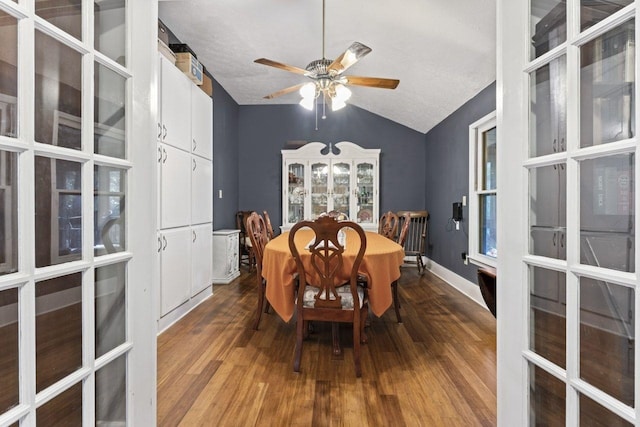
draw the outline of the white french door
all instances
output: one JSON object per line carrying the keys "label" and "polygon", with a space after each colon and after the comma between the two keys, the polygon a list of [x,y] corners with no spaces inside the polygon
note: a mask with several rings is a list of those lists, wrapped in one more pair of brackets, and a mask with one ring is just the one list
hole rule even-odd
{"label": "white french door", "polygon": [[157,2],[149,0],[75,0],[59,2],[40,0],[0,0],[0,225],[0,426],[97,425],[154,425],[155,419],[155,326],[152,281],[155,226],[146,207],[155,205],[155,200],[146,200],[155,182],[153,174],[153,99]]}
{"label": "white french door", "polygon": [[638,261],[637,240],[638,114],[637,57],[634,45],[638,26],[636,4],[633,0],[498,0],[498,139],[505,142],[498,149],[499,185],[501,192],[498,207],[500,214],[498,251],[501,255],[498,264],[498,419],[500,425],[572,425],[615,426],[640,425],[636,340],[638,332]]}

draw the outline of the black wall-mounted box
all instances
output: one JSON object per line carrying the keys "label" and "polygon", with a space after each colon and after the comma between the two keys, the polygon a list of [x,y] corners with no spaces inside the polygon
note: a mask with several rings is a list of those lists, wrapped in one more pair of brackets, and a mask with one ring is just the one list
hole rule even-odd
{"label": "black wall-mounted box", "polygon": [[452,208],[452,219],[455,221],[461,221],[463,218],[463,214],[462,203],[460,202],[454,202]]}

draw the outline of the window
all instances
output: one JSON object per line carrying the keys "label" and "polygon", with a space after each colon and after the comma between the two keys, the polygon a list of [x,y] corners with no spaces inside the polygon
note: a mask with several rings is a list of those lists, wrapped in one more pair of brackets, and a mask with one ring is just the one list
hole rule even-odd
{"label": "window", "polygon": [[497,188],[496,151],[497,144],[496,133],[496,113],[493,112],[469,126],[469,178],[469,258],[474,264],[496,266],[497,250],[496,220]]}

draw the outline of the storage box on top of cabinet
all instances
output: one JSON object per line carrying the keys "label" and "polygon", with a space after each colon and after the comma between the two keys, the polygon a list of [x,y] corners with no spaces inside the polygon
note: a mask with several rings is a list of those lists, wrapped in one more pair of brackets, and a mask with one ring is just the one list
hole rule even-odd
{"label": "storage box on top of cabinet", "polygon": [[197,85],[201,85],[203,82],[203,67],[201,63],[190,53],[186,52],[177,52],[176,55],[176,66],[191,80]]}

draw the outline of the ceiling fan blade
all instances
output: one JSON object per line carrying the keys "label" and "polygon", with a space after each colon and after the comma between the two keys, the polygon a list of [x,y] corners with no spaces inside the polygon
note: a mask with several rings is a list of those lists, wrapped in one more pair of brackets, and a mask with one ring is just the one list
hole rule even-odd
{"label": "ceiling fan blade", "polygon": [[375,77],[348,76],[347,76],[344,76],[348,84],[360,86],[374,87],[378,88],[391,89],[395,89],[398,85],[400,81],[396,79],[381,78]]}
{"label": "ceiling fan blade", "polygon": [[266,99],[270,99],[283,95],[293,92],[300,89],[306,83],[302,83],[300,84],[285,88],[265,96],[263,97]]}
{"label": "ceiling fan blade", "polygon": [[308,71],[304,69],[286,64],[271,60],[264,58],[259,58],[253,62],[274,67],[298,74],[307,75]]}
{"label": "ceiling fan blade", "polygon": [[351,46],[330,64],[328,68],[329,72],[334,72],[338,75],[354,64],[361,58],[370,53],[372,49],[358,42],[354,42]]}

